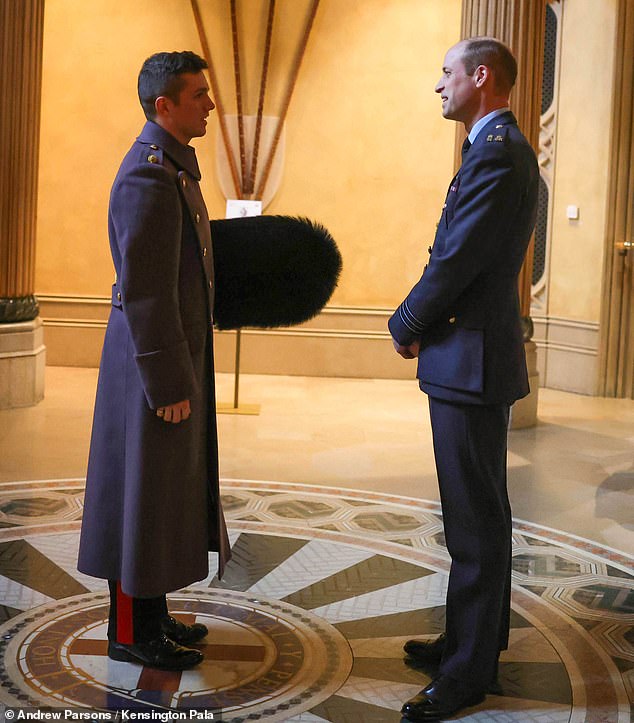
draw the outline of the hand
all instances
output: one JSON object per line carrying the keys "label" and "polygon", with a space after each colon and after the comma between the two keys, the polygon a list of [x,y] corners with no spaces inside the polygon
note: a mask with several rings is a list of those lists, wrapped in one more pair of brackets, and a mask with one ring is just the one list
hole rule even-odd
{"label": "hand", "polygon": [[396,352],[400,355],[405,359],[410,359],[417,358],[419,353],[420,347],[420,342],[418,339],[409,345],[405,346],[400,344],[393,338],[392,340]]}
{"label": "hand", "polygon": [[177,424],[188,419],[191,414],[190,402],[188,399],[177,403],[157,408],[156,412],[157,416],[163,419],[163,421]]}

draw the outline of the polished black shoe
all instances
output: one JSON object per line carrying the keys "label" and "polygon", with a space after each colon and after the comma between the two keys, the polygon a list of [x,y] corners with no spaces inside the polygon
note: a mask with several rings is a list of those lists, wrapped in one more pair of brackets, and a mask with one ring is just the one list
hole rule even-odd
{"label": "polished black shoe", "polygon": [[208,634],[207,627],[199,623],[188,625],[167,614],[161,621],[161,631],[170,639],[182,645],[189,645],[198,642]]}
{"label": "polished black shoe", "polygon": [[406,720],[416,723],[423,721],[437,721],[450,716],[465,708],[482,702],[485,697],[485,692],[471,689],[446,676],[441,676],[434,680],[416,696],[405,703],[400,712]]}
{"label": "polished black shoe", "polygon": [[165,670],[183,670],[191,668],[197,665],[202,661],[204,656],[200,651],[181,646],[163,634],[151,641],[132,644],[125,644],[112,641],[108,642],[108,657],[114,660],[139,663],[149,667]]}
{"label": "polished black shoe", "polygon": [[[437,638],[431,641],[413,639],[406,642],[403,648],[406,654],[410,659],[411,664],[423,667],[427,665],[436,666],[440,664],[445,645],[446,637],[444,633]],[[498,679],[498,667],[496,663],[495,674],[491,682],[487,687],[487,693],[494,695],[503,695],[503,689]]]}
{"label": "polished black shoe", "polygon": [[445,644],[446,638],[444,633],[432,641],[412,639],[407,641],[403,648],[405,652],[409,657],[413,658],[415,662],[424,663],[440,663]]}

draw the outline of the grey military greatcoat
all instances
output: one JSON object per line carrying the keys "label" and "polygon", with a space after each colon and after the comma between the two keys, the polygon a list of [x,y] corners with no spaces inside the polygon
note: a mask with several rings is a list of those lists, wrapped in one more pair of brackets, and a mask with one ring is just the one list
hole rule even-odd
{"label": "grey military greatcoat", "polygon": [[[87,476],[78,570],[96,577],[121,580],[124,593],[138,597],[155,597],[201,579],[208,575],[208,550],[219,551],[221,571],[230,551],[219,495],[217,442],[213,374],[213,269],[209,220],[199,186],[200,173],[193,148],[184,146],[159,126],[149,121],[124,159],[112,188],[109,213],[109,236],[116,277],[100,369]],[[156,408],[190,399],[192,417],[178,424],[166,423],[156,415]]]}

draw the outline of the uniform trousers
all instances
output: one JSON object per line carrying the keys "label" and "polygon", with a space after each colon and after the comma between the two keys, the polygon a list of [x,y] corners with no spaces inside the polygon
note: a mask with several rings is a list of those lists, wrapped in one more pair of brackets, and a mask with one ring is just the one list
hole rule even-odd
{"label": "uniform trousers", "polygon": [[108,629],[108,639],[123,644],[132,644],[146,642],[158,638],[161,634],[161,620],[168,615],[166,595],[150,598],[140,598],[128,596],[122,591],[120,581],[109,580],[110,600],[110,605]]}
{"label": "uniform trousers", "polygon": [[429,401],[436,466],[442,507],[446,543],[451,559],[446,608],[446,641],[439,669],[440,673],[480,689],[485,688],[496,676],[499,652],[508,646],[510,607],[511,545],[512,524],[506,477],[509,405],[474,405],[451,402],[431,397]]}

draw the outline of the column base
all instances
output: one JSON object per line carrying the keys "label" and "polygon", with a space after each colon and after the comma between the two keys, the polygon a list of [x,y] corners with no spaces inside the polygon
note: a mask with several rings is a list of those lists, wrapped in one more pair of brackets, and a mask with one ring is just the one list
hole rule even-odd
{"label": "column base", "polygon": [[42,320],[38,316],[34,321],[0,324],[0,409],[32,406],[44,399],[44,384],[46,349],[43,342]]}
{"label": "column base", "polygon": [[525,350],[529,379],[530,390],[529,395],[515,402],[511,408],[510,421],[510,429],[521,429],[536,426],[537,422],[537,415],[539,384],[539,375],[537,369],[537,349],[536,344],[532,341],[525,342]]}

